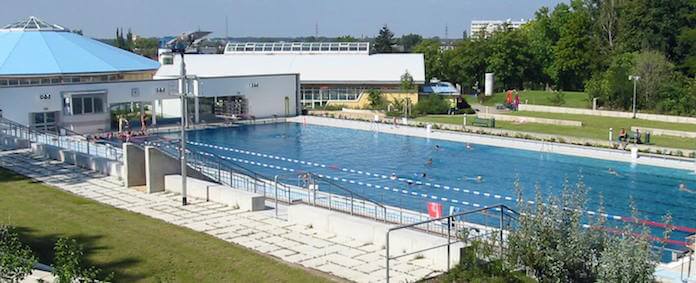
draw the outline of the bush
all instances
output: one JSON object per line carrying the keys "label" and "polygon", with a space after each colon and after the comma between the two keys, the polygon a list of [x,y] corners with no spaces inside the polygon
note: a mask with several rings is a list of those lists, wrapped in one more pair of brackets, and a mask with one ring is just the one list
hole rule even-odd
{"label": "bush", "polygon": [[371,109],[379,109],[383,108],[384,102],[381,93],[382,92],[378,89],[370,89],[368,95],[369,105]]}
{"label": "bush", "polygon": [[[518,229],[511,231],[508,237],[509,264],[517,264],[522,266],[533,274],[541,282],[652,282],[655,265],[659,260],[659,255],[650,248],[649,230],[633,231],[632,225],[620,229],[618,234],[610,234],[604,228],[606,219],[600,215],[604,212],[601,199],[597,215],[585,215],[587,199],[587,191],[582,180],[572,187],[566,180],[561,195],[544,200],[538,187],[533,204],[528,203],[522,196],[519,182],[514,183],[518,194],[519,222]],[[672,218],[668,216],[665,220],[669,228]],[[671,232],[668,228],[663,236],[668,237]],[[587,229],[582,226],[587,224],[595,229]],[[634,210],[633,217],[638,218]]]}
{"label": "bush", "polygon": [[110,281],[112,274],[101,280],[96,279],[101,271],[94,267],[88,267],[84,262],[84,257],[85,255],[83,247],[79,245],[75,239],[65,238],[59,238],[55,245],[54,249],[55,253],[53,274],[55,275],[59,282],[63,283],[72,282],[87,282]]}
{"label": "bush", "polygon": [[549,100],[550,103],[556,106],[560,106],[564,104],[565,104],[565,93],[563,92],[557,91],[552,94],[554,95],[550,97]]}
{"label": "bush", "polygon": [[32,253],[29,247],[21,243],[16,232],[11,227],[2,225],[4,226],[0,226],[0,282],[17,282],[22,280],[32,272],[33,267],[37,261],[36,257]]}
{"label": "bush", "polygon": [[437,114],[447,114],[450,108],[448,102],[439,95],[428,95],[419,100],[419,101],[414,107],[414,113],[418,115]]}

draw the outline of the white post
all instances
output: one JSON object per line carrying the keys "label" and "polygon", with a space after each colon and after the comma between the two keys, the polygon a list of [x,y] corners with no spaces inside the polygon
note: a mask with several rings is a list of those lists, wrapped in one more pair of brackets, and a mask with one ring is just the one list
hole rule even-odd
{"label": "white post", "polygon": [[153,102],[152,100],[152,108],[151,106],[152,112],[152,119],[151,124],[152,126],[156,126],[157,122],[157,108],[158,100],[154,100]]}
{"label": "white post", "polygon": [[180,72],[181,78],[180,84],[181,108],[181,150],[180,155],[181,163],[180,161],[181,170],[180,168],[182,179],[182,205],[187,205],[187,175],[186,146],[186,124],[187,120],[186,99],[186,95],[188,91],[188,85],[186,79],[186,72],[184,58],[184,54],[182,50],[181,55],[181,68]]}
{"label": "white post", "polygon": [[609,141],[612,142],[613,142],[613,128],[610,128],[609,131]]}

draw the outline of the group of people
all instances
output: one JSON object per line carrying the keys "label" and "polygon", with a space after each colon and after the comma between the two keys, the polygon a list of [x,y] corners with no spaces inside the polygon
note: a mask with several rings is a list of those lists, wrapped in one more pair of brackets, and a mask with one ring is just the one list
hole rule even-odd
{"label": "group of people", "polygon": [[[619,133],[617,139],[620,143],[624,144],[629,142],[631,138],[625,128],[622,128]],[[640,129],[636,129],[634,137],[636,143],[641,144],[643,143],[642,139],[642,135],[640,131]]]}
{"label": "group of people", "polygon": [[519,108],[520,101],[520,97],[517,91],[518,90],[508,90],[506,93],[505,106],[515,111],[517,111]]}

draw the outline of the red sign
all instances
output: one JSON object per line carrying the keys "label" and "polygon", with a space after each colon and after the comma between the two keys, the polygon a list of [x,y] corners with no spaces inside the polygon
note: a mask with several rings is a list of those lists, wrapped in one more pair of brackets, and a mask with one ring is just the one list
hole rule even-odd
{"label": "red sign", "polygon": [[442,213],[443,207],[441,203],[433,202],[429,202],[428,205],[428,213],[431,218],[438,218],[442,217]]}

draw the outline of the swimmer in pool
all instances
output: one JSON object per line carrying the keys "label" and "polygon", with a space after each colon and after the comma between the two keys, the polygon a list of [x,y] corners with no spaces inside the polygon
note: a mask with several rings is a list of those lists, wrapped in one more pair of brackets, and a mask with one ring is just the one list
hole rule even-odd
{"label": "swimmer in pool", "polygon": [[694,194],[696,191],[688,189],[685,183],[681,182],[678,187],[680,192],[685,192]]}
{"label": "swimmer in pool", "polygon": [[466,145],[466,149],[470,150],[473,149],[473,148],[470,143],[467,143]]}
{"label": "swimmer in pool", "polygon": [[469,177],[465,176],[464,178],[465,180],[474,181],[479,183],[483,182],[484,178],[482,177],[484,176],[478,175],[475,177]]}
{"label": "swimmer in pool", "polygon": [[439,145],[436,144],[434,148],[435,148],[436,151],[439,151],[441,149]]}
{"label": "swimmer in pool", "polygon": [[390,177],[391,180],[393,181],[397,179],[397,177],[395,173],[392,173]]}
{"label": "swimmer in pool", "polygon": [[620,176],[620,175],[616,170],[612,168],[608,168],[608,174],[616,176]]}

